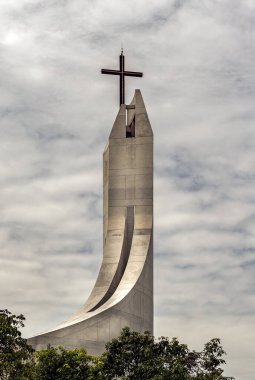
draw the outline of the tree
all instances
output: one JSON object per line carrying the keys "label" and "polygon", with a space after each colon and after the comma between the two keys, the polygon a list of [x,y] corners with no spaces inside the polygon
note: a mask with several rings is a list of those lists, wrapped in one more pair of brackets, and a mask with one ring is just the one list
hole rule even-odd
{"label": "tree", "polygon": [[226,354],[220,344],[220,339],[213,339],[205,345],[203,352],[190,351],[187,345],[179,343],[176,337],[170,341],[168,338],[162,337],[157,341],[147,332],[143,334],[136,332],[131,332],[129,328],[124,328],[119,338],[114,339],[106,345],[106,350],[102,357],[104,361],[103,372],[107,380],[113,379],[138,380],[230,380],[234,378],[224,377],[221,365],[225,364],[225,360],[221,357]]}
{"label": "tree", "polygon": [[96,357],[87,354],[86,349],[67,350],[61,347],[55,348],[49,346],[47,349],[35,353],[32,347],[28,345],[26,339],[22,338],[19,328],[24,326],[24,315],[15,315],[6,310],[0,310],[0,380],[110,380],[114,379],[125,380],[230,380],[235,378],[224,377],[222,367],[225,363],[224,357],[225,353],[218,338],[213,339],[205,344],[204,349],[200,352],[190,350],[187,345],[180,343],[177,338],[171,339],[162,336],[157,340],[148,332],[141,334],[126,327],[122,330],[121,335],[106,344],[106,350],[102,356]]}
{"label": "tree", "polygon": [[220,367],[226,363],[223,357],[226,354],[220,343],[220,339],[215,338],[206,343],[202,352],[190,351],[187,345],[183,344],[180,344],[176,337],[170,341],[162,336],[157,344],[159,348],[159,354],[162,359],[163,364],[161,369],[161,373],[157,379],[160,380],[165,380],[169,379],[174,380],[230,380],[235,378],[222,376],[224,370]]}
{"label": "tree", "polygon": [[196,371],[197,375],[197,380],[228,380],[235,379],[232,377],[227,377],[223,376],[223,370],[221,366],[227,363],[222,357],[226,354],[222,347],[220,343],[220,338],[215,338],[205,344],[203,350],[200,354],[198,358]]}
{"label": "tree", "polygon": [[85,349],[79,349],[67,350],[61,347],[55,348],[50,346],[45,350],[41,350],[36,353],[36,362],[35,371],[36,375],[35,378],[39,380],[77,380],[96,379],[93,374],[94,370],[94,366],[97,360],[91,356],[87,354]]}
{"label": "tree", "polygon": [[147,331],[143,334],[132,331],[127,327],[122,330],[120,337],[113,339],[108,343],[106,345],[106,350],[102,357],[104,361],[103,372],[108,380],[115,378],[134,380],[141,380],[150,379],[157,374],[160,363],[160,359],[156,351],[156,348],[154,343],[154,339]]}
{"label": "tree", "polygon": [[190,351],[187,345],[179,343],[178,339],[174,337],[171,341],[166,337],[160,337],[158,342],[154,342],[157,348],[158,355],[161,360],[161,367],[159,368],[159,372],[158,379],[163,380],[167,379],[176,380],[189,380],[192,378],[190,376],[195,365],[198,357],[197,353]]}
{"label": "tree", "polygon": [[18,328],[24,327],[24,322],[25,318],[22,314],[17,316],[6,310],[0,310],[0,379],[3,380],[7,379],[14,380],[32,379],[31,371],[33,359],[33,348],[27,344],[27,340],[21,337],[21,333]]}

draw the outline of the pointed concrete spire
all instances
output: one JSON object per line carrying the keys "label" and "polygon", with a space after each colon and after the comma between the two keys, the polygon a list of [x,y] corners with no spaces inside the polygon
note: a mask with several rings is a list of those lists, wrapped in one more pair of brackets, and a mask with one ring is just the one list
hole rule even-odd
{"label": "pointed concrete spire", "polygon": [[138,137],[153,136],[153,134],[152,130],[148,116],[142,96],[141,91],[138,89],[135,90],[135,95],[133,100],[135,105],[135,114],[136,132],[136,136]]}
{"label": "pointed concrete spire", "polygon": [[[88,299],[83,306],[64,322],[49,331],[28,339],[28,343],[38,350],[46,348],[49,344],[54,347],[62,346],[69,349],[85,347],[91,355],[101,355],[107,342],[120,334],[123,327],[127,326],[136,331],[140,332],[149,331],[153,334],[153,135],[140,90],[136,90],[133,101],[130,106],[121,105],[104,152],[103,157],[103,259],[95,285]],[[101,239],[101,231],[94,231],[96,237]],[[131,124],[126,127],[126,112],[130,112],[127,118]],[[55,304],[56,311],[60,306]]]}

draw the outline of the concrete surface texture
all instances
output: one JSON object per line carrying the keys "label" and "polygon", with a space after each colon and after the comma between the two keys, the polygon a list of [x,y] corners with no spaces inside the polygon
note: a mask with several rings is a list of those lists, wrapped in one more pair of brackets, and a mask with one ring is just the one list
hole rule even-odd
{"label": "concrete surface texture", "polygon": [[130,105],[121,105],[103,155],[103,259],[96,283],[88,299],[82,307],[63,323],[53,329],[29,339],[29,343],[36,349],[45,348],[48,344],[70,348],[85,347],[90,354],[99,355],[104,351],[106,342],[119,335],[123,327],[128,326],[133,330],[140,332],[149,331],[153,334],[153,134],[140,90],[136,90],[134,97]]}

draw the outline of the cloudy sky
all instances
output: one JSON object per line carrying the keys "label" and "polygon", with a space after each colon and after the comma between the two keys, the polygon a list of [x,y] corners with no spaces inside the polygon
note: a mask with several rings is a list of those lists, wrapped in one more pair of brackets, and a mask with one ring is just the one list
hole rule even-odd
{"label": "cloudy sky", "polygon": [[0,119],[0,307],[26,315],[25,337],[37,334],[61,322],[85,301],[93,286],[102,259],[102,153],[118,108],[118,81],[116,77],[100,75],[100,68],[117,68],[121,42],[123,42],[127,69],[144,72],[144,78],[127,78],[126,101],[130,101],[135,88],[141,88],[154,132],[155,144],[155,335],[176,336],[196,350],[212,337],[220,337],[227,354],[226,374],[241,380],[254,380],[255,368],[255,190],[255,103],[255,2],[251,0],[126,0],[0,0]]}

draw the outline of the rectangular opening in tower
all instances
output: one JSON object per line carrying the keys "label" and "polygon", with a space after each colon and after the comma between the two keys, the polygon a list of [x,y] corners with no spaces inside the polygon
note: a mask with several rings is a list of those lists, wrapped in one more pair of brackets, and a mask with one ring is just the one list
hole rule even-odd
{"label": "rectangular opening in tower", "polygon": [[130,138],[135,137],[135,115],[131,123],[131,124],[126,126],[126,138]]}

